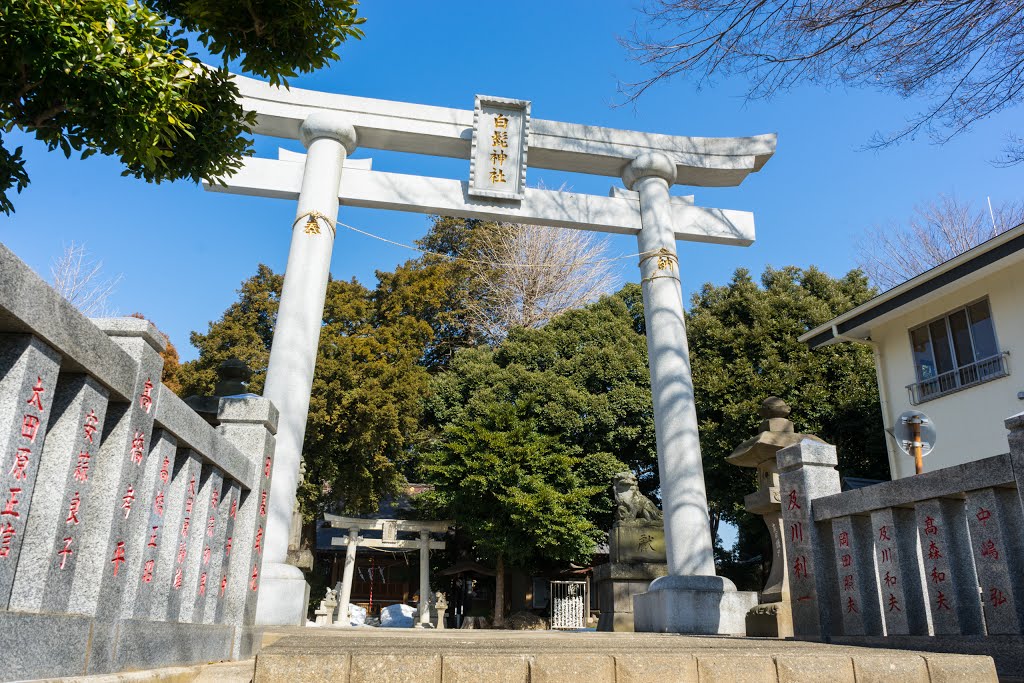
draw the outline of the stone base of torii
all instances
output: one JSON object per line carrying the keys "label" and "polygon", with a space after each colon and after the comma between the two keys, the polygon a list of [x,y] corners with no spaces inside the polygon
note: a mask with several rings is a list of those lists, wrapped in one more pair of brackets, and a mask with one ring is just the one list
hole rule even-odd
{"label": "stone base of torii", "polygon": [[[477,108],[468,111],[275,87],[236,76],[244,108],[258,113],[254,133],[301,140],[307,149],[305,157],[286,152],[279,160],[247,159],[239,172],[207,189],[248,195],[297,199],[297,209],[264,392],[280,410],[257,622],[264,625],[304,624],[306,585],[300,570],[287,564],[287,547],[339,205],[407,211],[637,235],[669,573],[635,599],[636,630],[705,634],[743,634],[743,614],[756,603],[756,593],[738,593],[730,581],[716,576],[681,295],[676,239],[747,247],[754,239],[753,216],[746,212],[697,207],[689,197],[672,197],[672,185],[732,187],[763,167],[775,152],[776,135],[729,138],[685,137],[619,130],[531,118],[529,102],[477,97]],[[470,182],[372,171],[367,160],[346,161],[358,147],[471,159]],[[626,189],[613,188],[608,197],[525,187],[527,148],[531,167],[621,178]]]}

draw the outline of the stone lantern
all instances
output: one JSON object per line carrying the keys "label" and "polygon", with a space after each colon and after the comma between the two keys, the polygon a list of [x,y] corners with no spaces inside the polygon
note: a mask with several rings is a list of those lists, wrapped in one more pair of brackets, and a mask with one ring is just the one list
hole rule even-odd
{"label": "stone lantern", "polygon": [[739,445],[726,461],[741,467],[757,468],[758,489],[744,498],[744,506],[748,512],[762,516],[769,531],[772,547],[771,570],[765,586],[759,594],[759,604],[747,613],[747,636],[792,637],[793,633],[791,610],[789,605],[788,570],[784,544],[776,453],[780,449],[796,444],[805,439],[821,441],[818,437],[796,433],[793,424],[788,418],[791,411],[788,405],[780,398],[772,396],[764,400],[757,413],[762,419],[758,435]]}

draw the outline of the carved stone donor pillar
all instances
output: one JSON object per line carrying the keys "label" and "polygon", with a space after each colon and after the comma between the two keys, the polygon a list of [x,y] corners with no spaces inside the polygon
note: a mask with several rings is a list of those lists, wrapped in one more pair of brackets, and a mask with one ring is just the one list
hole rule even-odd
{"label": "carved stone donor pillar", "polygon": [[300,461],[325,300],[338,206],[338,194],[344,160],[356,147],[356,130],[342,118],[328,112],[313,112],[301,125],[301,137],[307,151],[300,194],[271,352],[264,394],[280,411],[260,588],[256,623],[264,625],[299,625],[305,623],[306,584],[301,570],[286,563],[290,528],[299,476]]}
{"label": "carved stone donor pillar", "polygon": [[664,153],[649,153],[639,156],[622,171],[625,187],[639,193],[642,229],[638,235],[642,287],[648,349],[669,576],[654,580],[646,593],[634,596],[634,630],[702,634],[744,634],[745,613],[758,602],[755,593],[739,593],[730,580],[715,575],[714,559],[681,294],[669,189],[676,176],[675,163]]}

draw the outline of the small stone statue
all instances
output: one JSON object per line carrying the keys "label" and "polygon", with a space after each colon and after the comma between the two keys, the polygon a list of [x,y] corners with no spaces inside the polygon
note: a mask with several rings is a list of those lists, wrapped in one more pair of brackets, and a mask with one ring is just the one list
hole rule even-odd
{"label": "small stone statue", "polygon": [[436,629],[445,629],[445,613],[448,606],[445,595],[443,592],[438,591],[434,593],[432,601],[434,609],[436,610],[437,620]]}
{"label": "small stone statue", "polygon": [[324,599],[321,602],[319,607],[315,612],[317,625],[326,626],[332,626],[334,623],[334,615],[337,604],[337,592],[332,588],[327,588]]}
{"label": "small stone statue", "polygon": [[637,479],[631,471],[617,473],[613,479],[613,487],[615,499],[617,503],[616,520],[620,522],[629,522],[637,520],[650,521],[658,521],[662,520],[662,514],[652,501],[639,492]]}

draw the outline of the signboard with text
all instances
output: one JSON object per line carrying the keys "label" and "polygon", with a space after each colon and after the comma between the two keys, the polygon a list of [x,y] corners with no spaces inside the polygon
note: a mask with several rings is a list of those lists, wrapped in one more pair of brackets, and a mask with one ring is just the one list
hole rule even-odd
{"label": "signboard with text", "polygon": [[514,200],[520,200],[524,198],[530,118],[530,101],[476,95],[475,103],[469,195]]}

